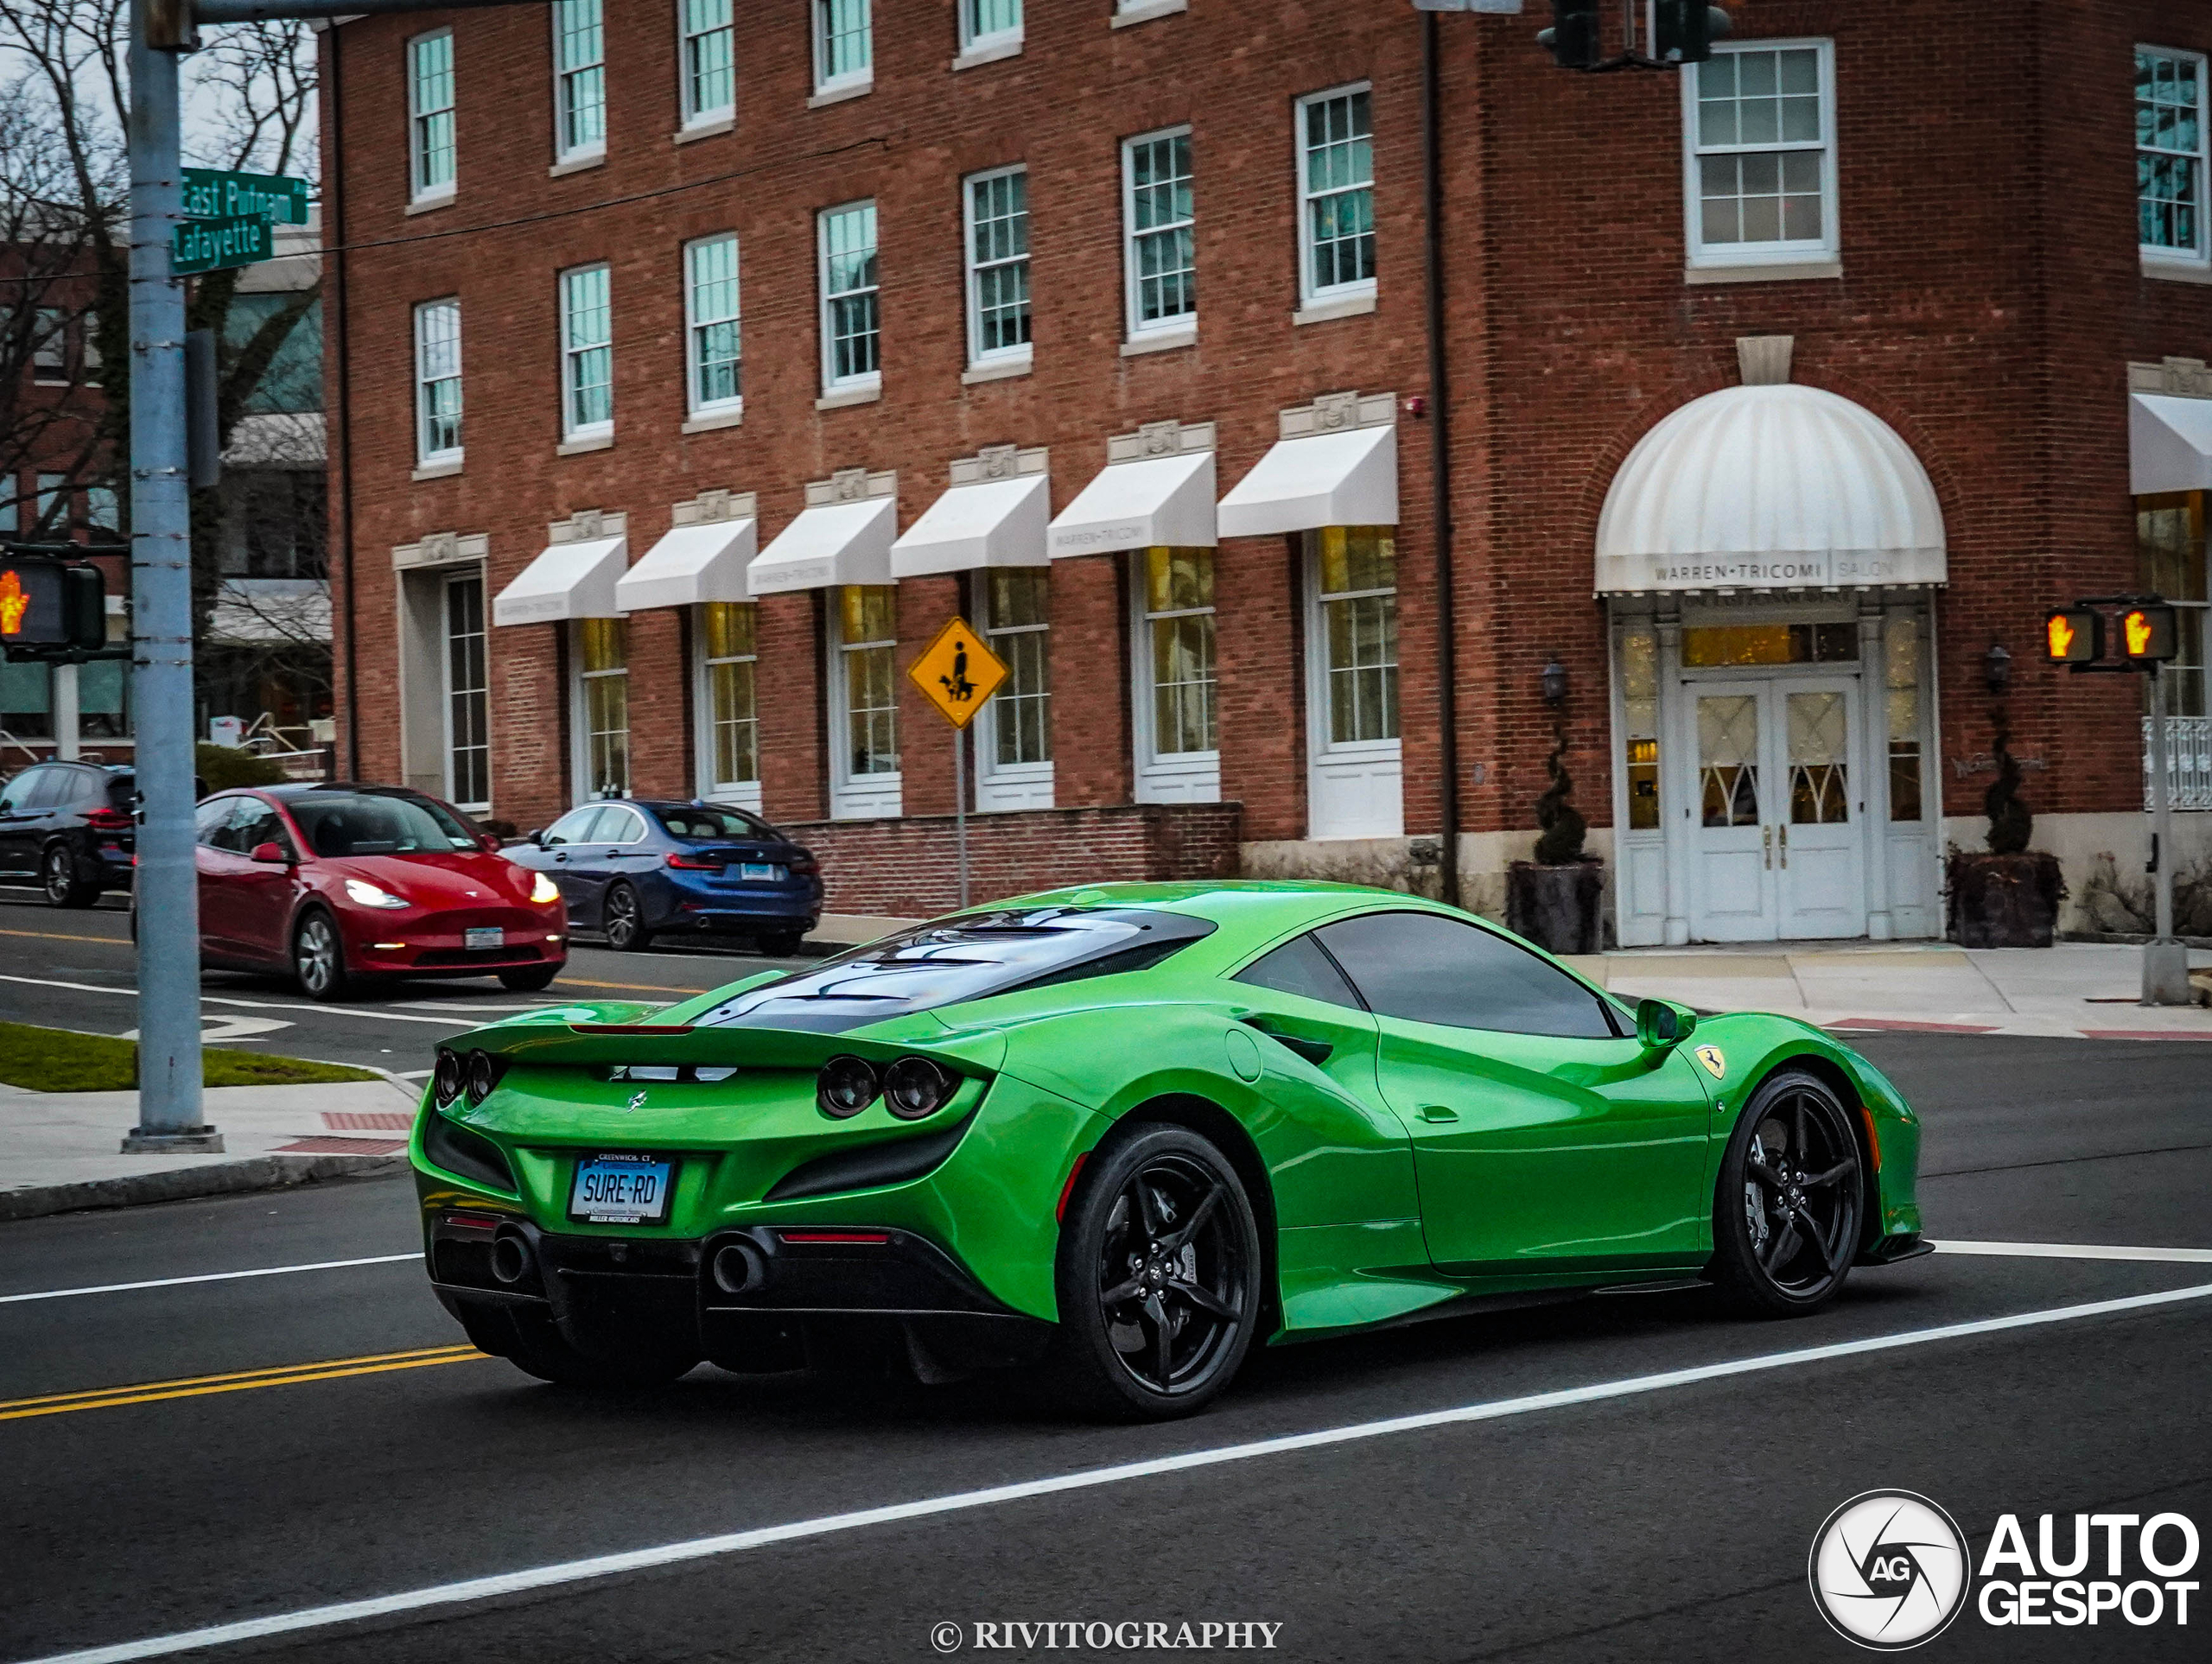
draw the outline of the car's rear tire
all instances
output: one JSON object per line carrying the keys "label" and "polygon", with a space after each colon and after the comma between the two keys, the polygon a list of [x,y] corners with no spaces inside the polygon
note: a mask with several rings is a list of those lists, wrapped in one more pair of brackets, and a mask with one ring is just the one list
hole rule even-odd
{"label": "car's rear tire", "polygon": [[582,1352],[563,1336],[549,1314],[533,1310],[501,1310],[472,1314],[462,1321],[471,1341],[483,1350],[505,1358],[529,1375],[559,1385],[591,1389],[636,1389],[668,1384],[696,1367],[700,1359],[677,1350],[627,1345],[608,1356]]}
{"label": "car's rear tire", "polygon": [[1048,1368],[1060,1393],[1090,1413],[1118,1419],[1165,1419],[1197,1413],[1229,1385],[1244,1360],[1262,1316],[1263,1261],[1254,1210],[1231,1163],[1211,1141],[1186,1128],[1159,1122],[1130,1125],[1091,1157],[1063,1226],[1057,1267],[1058,1322]]}
{"label": "car's rear tire", "polygon": [[64,844],[55,844],[47,849],[41,862],[41,886],[46,904],[55,908],[79,909],[92,906],[100,894],[100,886],[82,880],[73,853]]}
{"label": "car's rear tire", "polygon": [[549,988],[556,978],[561,969],[559,965],[547,965],[499,972],[498,980],[505,989],[519,992],[538,992]]}
{"label": "car's rear tire", "polygon": [[763,932],[756,936],[755,943],[760,952],[768,957],[783,958],[796,956],[803,940],[803,933],[796,931]]}
{"label": "car's rear tire", "polygon": [[602,929],[609,946],[619,951],[643,951],[651,946],[653,934],[644,927],[642,905],[634,889],[626,883],[618,882],[609,886],[602,905]]}
{"label": "car's rear tire", "polygon": [[327,912],[317,908],[304,914],[294,930],[291,956],[294,975],[302,992],[316,1001],[329,1002],[344,999],[351,990],[352,981],[345,963],[342,937],[334,919]]}
{"label": "car's rear tire", "polygon": [[1764,1081],[1744,1108],[1724,1154],[1716,1191],[1713,1279],[1737,1306],[1760,1316],[1797,1316],[1815,1312],[1835,1299],[1859,1251],[1863,1218],[1863,1168],[1852,1115],[1826,1082],[1808,1071],[1784,1069]]}

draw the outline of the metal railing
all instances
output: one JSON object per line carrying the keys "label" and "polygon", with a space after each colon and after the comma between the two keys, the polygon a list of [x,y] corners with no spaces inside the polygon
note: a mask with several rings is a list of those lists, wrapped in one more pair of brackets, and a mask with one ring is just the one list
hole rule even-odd
{"label": "metal railing", "polygon": [[[2167,718],[2168,782],[2171,807],[2180,810],[2212,810],[2212,716],[2175,716]],[[2150,808],[2152,718],[2142,718],[2145,805]]]}

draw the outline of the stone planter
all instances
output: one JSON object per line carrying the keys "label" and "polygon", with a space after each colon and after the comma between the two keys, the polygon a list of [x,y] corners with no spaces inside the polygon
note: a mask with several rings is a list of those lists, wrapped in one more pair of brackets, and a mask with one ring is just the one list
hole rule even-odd
{"label": "stone planter", "polygon": [[2059,905],[2066,892],[2056,856],[2036,851],[2004,854],[1954,850],[1948,861],[1948,937],[1965,948],[2050,947]]}
{"label": "stone planter", "polygon": [[1592,954],[1602,951],[1602,913],[1603,865],[1593,858],[1567,865],[1548,866],[1529,861],[1514,861],[1509,869],[1507,886],[1507,923],[1510,930],[1554,954]]}

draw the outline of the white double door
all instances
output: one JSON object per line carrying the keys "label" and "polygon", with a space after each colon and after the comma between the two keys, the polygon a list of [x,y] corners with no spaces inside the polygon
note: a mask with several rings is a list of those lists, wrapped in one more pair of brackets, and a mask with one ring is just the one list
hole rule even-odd
{"label": "white double door", "polygon": [[1694,776],[1687,784],[1690,813],[1692,938],[1716,942],[1852,937],[1866,932],[1865,771],[1859,677],[1789,676],[1765,679],[1710,678],[1688,683],[1694,727]]}

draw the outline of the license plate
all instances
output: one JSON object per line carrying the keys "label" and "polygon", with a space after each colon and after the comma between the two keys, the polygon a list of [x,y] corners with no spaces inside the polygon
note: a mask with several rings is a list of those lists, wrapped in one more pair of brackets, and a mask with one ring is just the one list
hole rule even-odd
{"label": "license plate", "polygon": [[659,1223],[665,1219],[675,1163],[671,1160],[645,1155],[617,1153],[580,1159],[576,1165],[569,1216],[597,1223]]}
{"label": "license plate", "polygon": [[463,930],[464,949],[474,950],[501,948],[505,945],[504,929],[486,926],[486,928],[469,928]]}
{"label": "license plate", "polygon": [[776,881],[782,876],[779,867],[772,863],[747,862],[741,864],[739,877],[745,881]]}

